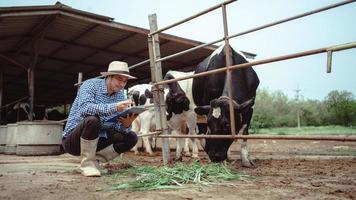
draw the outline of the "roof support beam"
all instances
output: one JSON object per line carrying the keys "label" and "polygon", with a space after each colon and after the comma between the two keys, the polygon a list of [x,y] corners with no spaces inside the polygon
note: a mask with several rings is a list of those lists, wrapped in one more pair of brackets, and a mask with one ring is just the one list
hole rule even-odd
{"label": "roof support beam", "polygon": [[0,58],[1,58],[18,67],[19,67],[24,70],[27,71],[28,67],[27,67],[24,65],[5,55],[0,53]]}
{"label": "roof support beam", "polygon": [[[94,25],[85,30],[78,35],[76,36],[71,40],[64,43],[63,41],[62,44],[62,45],[49,54],[50,57],[55,55],[55,54],[59,52],[65,48],[69,45],[70,45],[83,36],[93,30],[99,26],[98,24],[94,24]],[[43,60],[39,62],[39,64],[43,63],[47,59],[43,59]]]}
{"label": "roof support beam", "polygon": [[119,51],[115,51],[103,48],[99,48],[94,46],[84,44],[80,44],[75,42],[71,42],[71,43],[67,41],[57,39],[48,37],[44,38],[51,41],[54,41],[67,44],[68,45],[76,46],[86,48],[91,49],[97,52],[97,53],[101,52],[114,54],[116,55],[118,54],[126,56],[139,58],[142,59],[146,59],[146,57],[139,56],[134,54],[135,53],[130,54]]}
{"label": "roof support beam", "polygon": [[136,36],[136,33],[132,33],[123,38],[118,39],[102,48],[102,50],[100,48],[100,50],[97,50],[91,54],[90,54],[82,59],[81,60],[81,61],[85,61],[86,59],[90,58],[99,53],[102,52],[103,49],[105,51],[106,51],[113,46],[114,46],[129,38],[134,36],[135,34]]}
{"label": "roof support beam", "polygon": [[[136,33],[132,33],[123,38],[120,38],[109,44],[104,47],[103,50],[107,51],[107,49],[129,38],[134,36],[135,34],[136,36]],[[77,62],[83,62],[89,58],[90,58],[99,53],[103,51],[100,49],[101,50],[96,50],[92,53],[88,55]],[[70,66],[72,67],[76,67],[71,64],[70,64],[68,65],[67,65],[61,68],[61,70],[63,70]]]}
{"label": "roof support beam", "polygon": [[[62,62],[67,63],[71,63],[72,65],[75,64],[80,64],[90,66],[94,66],[95,68],[98,64],[89,63],[83,62],[82,63],[77,61],[67,60],[69,59],[58,58],[51,56],[42,55],[38,55],[39,58],[44,58],[53,60]],[[32,56],[32,54],[28,52],[21,52],[22,55],[25,55]]]}
{"label": "roof support beam", "polygon": [[40,37],[43,37],[45,33],[45,30],[54,22],[57,17],[57,15],[48,15],[50,16],[45,16],[41,21],[41,22],[32,27],[31,30],[27,31],[30,33],[28,34],[33,36],[30,38],[24,38],[16,44],[10,49],[15,49],[16,53],[17,54],[25,48],[31,41],[35,41],[36,40]]}

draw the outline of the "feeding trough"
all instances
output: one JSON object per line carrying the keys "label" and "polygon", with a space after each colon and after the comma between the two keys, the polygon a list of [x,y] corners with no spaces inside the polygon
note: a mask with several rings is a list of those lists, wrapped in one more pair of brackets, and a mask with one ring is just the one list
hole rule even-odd
{"label": "feeding trough", "polygon": [[6,135],[6,143],[4,151],[4,154],[9,154],[7,155],[16,154],[17,143],[16,139],[17,131],[17,124],[7,124]]}
{"label": "feeding trough", "polygon": [[0,128],[0,155],[2,152],[3,154],[5,149],[6,143],[7,127],[6,125],[5,125],[1,125]]}
{"label": "feeding trough", "polygon": [[56,155],[60,154],[60,149],[62,137],[63,123],[56,122],[50,121],[35,121],[31,122],[18,122],[17,139],[17,145],[16,154],[24,156],[37,155]]}

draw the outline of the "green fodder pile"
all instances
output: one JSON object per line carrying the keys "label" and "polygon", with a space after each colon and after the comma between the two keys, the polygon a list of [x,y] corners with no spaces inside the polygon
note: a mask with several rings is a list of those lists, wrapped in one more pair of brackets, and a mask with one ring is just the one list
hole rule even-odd
{"label": "green fodder pile", "polygon": [[120,171],[114,174],[114,179],[121,179],[130,176],[135,178],[134,180],[124,183],[118,183],[111,186],[110,190],[140,190],[142,191],[147,190],[170,189],[177,189],[184,188],[188,183],[191,187],[192,184],[200,186],[202,185],[223,184],[224,181],[246,179],[247,177],[234,170],[232,170],[223,165],[218,163],[214,164],[202,164],[195,162],[190,164],[178,163],[173,166],[140,166],[134,167]]}

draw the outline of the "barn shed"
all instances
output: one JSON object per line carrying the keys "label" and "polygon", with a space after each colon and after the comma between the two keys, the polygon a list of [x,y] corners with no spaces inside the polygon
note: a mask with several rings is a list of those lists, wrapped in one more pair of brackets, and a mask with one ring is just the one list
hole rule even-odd
{"label": "barn shed", "polygon": [[[75,9],[58,2],[54,5],[17,7],[0,7],[0,105],[4,106],[19,99],[33,95],[34,104],[44,105],[48,107],[71,103],[76,95],[76,89],[75,84],[78,80],[78,73],[82,72],[85,79],[98,76],[101,71],[106,71],[109,63],[113,60],[121,60],[126,62],[131,66],[149,59],[147,40],[149,30],[117,22],[112,18]],[[182,56],[162,62],[163,74],[170,69],[185,71],[192,70],[196,65],[215,50],[217,46],[211,45]],[[197,46],[203,43],[167,34],[160,34],[161,57]],[[135,82],[131,81],[127,85],[150,82],[149,63],[143,66],[132,68],[131,73],[138,78]],[[243,52],[249,57],[255,57],[252,53]]]}

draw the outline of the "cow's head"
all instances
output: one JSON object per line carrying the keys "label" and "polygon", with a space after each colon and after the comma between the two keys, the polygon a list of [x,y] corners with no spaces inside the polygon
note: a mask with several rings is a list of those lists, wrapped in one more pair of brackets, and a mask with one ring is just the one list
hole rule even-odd
{"label": "cow's head", "polygon": [[[172,116],[172,114],[180,114],[185,111],[189,111],[190,101],[184,91],[180,86],[178,82],[174,82],[172,83],[168,83],[167,85],[169,89],[168,93],[166,95],[166,100],[165,100],[167,112],[168,113],[167,120],[169,120]],[[165,80],[170,80],[175,78],[170,74],[165,75]]]}
{"label": "cow's head", "polygon": [[153,94],[150,90],[146,89],[144,93],[142,95],[139,90],[138,92],[137,90],[130,91],[130,93],[128,94],[130,98],[134,101],[135,105],[145,105],[152,104],[153,102]]}
{"label": "cow's head", "polygon": [[[195,112],[199,115],[207,115],[207,135],[231,135],[230,117],[229,106],[229,98],[218,98],[220,99],[215,99],[210,102],[210,105],[204,106],[199,106],[195,108]],[[210,138],[206,139],[204,149],[208,155],[211,161],[215,162],[219,162],[224,161],[227,157],[227,152],[229,148],[233,141],[233,139],[220,139]],[[235,123],[237,131],[241,129],[243,125],[242,122],[241,115],[245,110],[249,108],[253,105],[254,101],[255,100],[251,99],[241,104],[233,103],[234,107],[235,117]]]}
{"label": "cow's head", "polygon": [[184,111],[188,111],[190,102],[184,92],[179,92],[175,93],[169,92],[166,97],[166,103],[168,115],[167,119],[169,120],[173,113],[176,114],[180,114]]}

